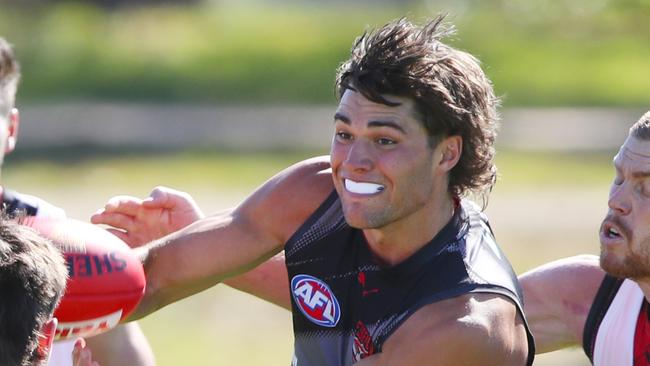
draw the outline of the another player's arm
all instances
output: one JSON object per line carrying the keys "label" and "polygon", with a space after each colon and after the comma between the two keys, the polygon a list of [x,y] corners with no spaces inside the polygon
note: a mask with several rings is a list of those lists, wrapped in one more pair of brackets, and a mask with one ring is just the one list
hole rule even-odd
{"label": "another player's arm", "polygon": [[148,245],[136,249],[143,259],[147,281],[146,295],[131,319],[141,317],[168,304],[201,291],[227,278],[243,273],[261,263],[280,251],[284,243],[330,193],[333,187],[328,169],[329,164],[326,158],[316,158],[294,165],[269,180],[240,205],[233,210],[205,218]]}
{"label": "another player's arm", "polygon": [[285,261],[284,252],[280,252],[253,269],[240,275],[224,280],[226,285],[245,292],[289,310],[291,309],[291,303],[289,291],[289,283]]}
{"label": "another player's arm", "polygon": [[[139,326],[138,322],[131,322],[126,324],[121,324],[107,332],[90,337],[86,341],[87,345],[92,349],[92,358],[98,362],[101,366],[121,366],[125,365],[136,366],[152,366],[157,365],[153,351],[146,338]],[[114,351],[119,349],[119,352]]]}
{"label": "another player's arm", "polygon": [[355,366],[381,366],[388,365],[419,366],[425,365],[446,366],[464,365],[497,366],[521,366],[526,364],[528,350],[526,334],[522,319],[511,301],[498,295],[490,294],[468,294],[451,299],[428,305],[419,310],[406,320],[384,344],[382,352],[359,361]]}
{"label": "another player's arm", "polygon": [[[113,197],[99,210],[91,217],[91,221],[96,224],[102,224],[110,226],[108,230],[133,247],[141,246],[183,228],[196,221],[205,217],[198,205],[188,193],[159,185],[144,200],[136,197],[122,195]],[[255,268],[245,273],[223,281],[228,285],[290,310],[290,300],[288,292],[288,282],[283,251]],[[235,209],[230,208],[220,213],[225,214]]]}
{"label": "another player's arm", "polygon": [[585,322],[595,295],[604,276],[604,272],[599,268],[598,257],[591,255],[583,255],[558,260],[546,264],[525,273],[519,277],[523,292],[524,300],[524,310],[536,342],[536,353],[543,353],[553,351],[572,346],[581,346]]}

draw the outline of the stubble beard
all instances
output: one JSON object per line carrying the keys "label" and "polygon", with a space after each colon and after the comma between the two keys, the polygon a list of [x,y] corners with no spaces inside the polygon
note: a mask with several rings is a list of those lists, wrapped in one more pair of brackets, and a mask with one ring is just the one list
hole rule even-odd
{"label": "stubble beard", "polygon": [[[389,224],[395,219],[391,215],[392,205],[388,205],[379,209],[375,209],[368,212],[364,212],[359,215],[350,215],[350,214],[344,205],[344,215],[348,224],[352,227],[358,229],[379,229]],[[355,218],[355,216],[360,216],[359,218]]]}
{"label": "stubble beard", "polygon": [[618,278],[626,278],[633,279],[650,278],[650,238],[644,238],[641,243],[639,251],[628,250],[622,258],[614,253],[609,252],[601,247],[600,264],[601,268],[606,272],[611,275]]}

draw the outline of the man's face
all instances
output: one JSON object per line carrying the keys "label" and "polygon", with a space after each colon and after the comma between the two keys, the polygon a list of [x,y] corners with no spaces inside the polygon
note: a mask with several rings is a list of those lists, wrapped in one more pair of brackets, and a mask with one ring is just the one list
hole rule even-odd
{"label": "man's face", "polygon": [[600,263],[603,269],[616,277],[638,279],[650,276],[650,141],[641,140],[629,135],[625,142],[614,159],[616,175],[610,190],[608,203],[609,209],[600,229],[601,253]]}
{"label": "man's face", "polygon": [[446,175],[441,175],[436,169],[434,161],[437,149],[433,149],[429,146],[426,130],[416,118],[413,100],[392,96],[385,96],[387,100],[402,103],[398,106],[392,107],[372,102],[359,93],[347,89],[342,97],[335,118],[335,131],[331,148],[331,163],[334,183],[341,200],[346,221],[353,227],[364,229],[376,229],[401,220],[408,220],[414,216],[426,214],[426,208],[431,206],[434,188],[439,187],[446,192]]}

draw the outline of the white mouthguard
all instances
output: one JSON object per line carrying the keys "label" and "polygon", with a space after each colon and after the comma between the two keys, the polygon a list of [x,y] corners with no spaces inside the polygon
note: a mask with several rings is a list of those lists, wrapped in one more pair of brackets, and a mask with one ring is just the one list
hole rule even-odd
{"label": "white mouthguard", "polygon": [[374,194],[380,192],[384,190],[384,186],[379,184],[364,182],[356,182],[345,178],[345,187],[347,191],[358,194]]}

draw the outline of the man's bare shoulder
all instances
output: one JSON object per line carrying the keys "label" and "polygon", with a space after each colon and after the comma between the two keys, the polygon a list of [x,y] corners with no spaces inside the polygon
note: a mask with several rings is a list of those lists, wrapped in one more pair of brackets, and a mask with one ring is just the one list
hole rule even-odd
{"label": "man's bare shoulder", "polygon": [[301,161],[287,168],[269,180],[262,189],[268,187],[273,193],[273,199],[278,201],[278,208],[285,207],[292,210],[312,212],[318,207],[333,190],[334,186],[332,180],[329,159],[326,155]]}
{"label": "man's bare shoulder", "polygon": [[543,298],[552,299],[557,296],[562,296],[562,298],[576,298],[588,303],[590,305],[600,284],[604,278],[605,272],[600,268],[598,256],[593,255],[581,255],[560,259],[545,264],[525,273],[519,277],[521,283],[524,290],[524,300],[527,301],[527,295]]}
{"label": "man's bare shoulder", "polygon": [[257,222],[264,221],[272,228],[283,242],[315,211],[332,192],[334,188],[332,180],[328,156],[321,156],[298,162],[280,172],[268,180],[252,195],[242,205]]}
{"label": "man's bare shoulder", "polygon": [[527,272],[519,277],[523,292],[524,300],[524,310],[537,342],[538,353],[548,352],[571,346],[581,346],[582,338],[585,323],[595,296],[605,274],[600,267],[598,257],[593,255],[581,255],[561,259],[548,263]]}
{"label": "man's bare shoulder", "polygon": [[547,276],[562,276],[574,273],[586,276],[593,277],[599,281],[603,279],[604,273],[600,267],[599,262],[599,257],[595,255],[583,254],[584,255],[579,255],[560,259],[547,263],[523,274],[521,277],[546,275]]}
{"label": "man's bare shoulder", "polygon": [[318,156],[295,163],[271,179],[276,179],[283,184],[283,186],[291,190],[297,190],[304,191],[305,194],[315,194],[327,196],[333,190],[333,184],[331,176],[331,168],[329,156]]}
{"label": "man's bare shoulder", "polygon": [[514,303],[500,295],[483,293],[475,293],[460,296],[424,306],[405,321],[385,343],[381,354],[368,361],[366,365],[459,365],[524,365],[527,359],[528,349],[525,327]]}

